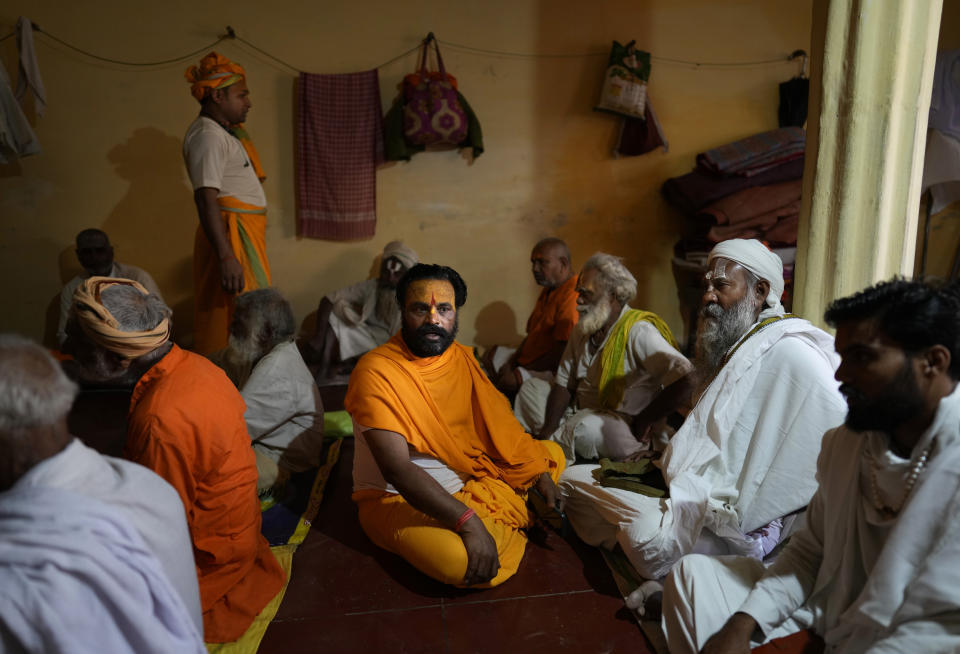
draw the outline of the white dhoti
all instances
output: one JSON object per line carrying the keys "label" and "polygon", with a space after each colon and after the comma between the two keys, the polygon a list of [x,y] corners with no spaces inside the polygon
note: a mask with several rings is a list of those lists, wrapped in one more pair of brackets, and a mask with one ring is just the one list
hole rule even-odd
{"label": "white dhoti", "polygon": [[346,360],[360,355],[386,342],[400,327],[400,310],[395,311],[388,321],[377,316],[378,281],[373,278],[339,290],[327,296],[333,307],[329,317],[329,323],[339,342],[339,354],[341,360]]}
{"label": "white dhoti", "polygon": [[[642,448],[634,437],[628,421],[649,405],[663,389],[690,372],[693,366],[647,321],[634,323],[627,335],[623,353],[624,387],[623,397],[615,407],[607,408],[601,403],[599,390],[603,376],[602,353],[613,330],[609,330],[599,347],[592,348],[589,343],[590,335],[575,330],[568,342],[553,382],[570,390],[576,397],[575,408],[565,412],[558,429],[550,438],[563,447],[567,460],[607,458],[622,459]],[[522,384],[515,401],[514,412],[521,424],[532,433],[539,433],[545,419],[546,408],[552,385],[540,379],[529,379]],[[624,316],[631,308],[624,305],[620,315]],[[657,427],[657,436],[663,430]]]}
{"label": "white dhoti", "polygon": [[675,511],[672,499],[651,497],[622,489],[602,486],[593,478],[592,471],[598,467],[592,463],[568,467],[560,477],[559,488],[566,499],[565,512],[578,535],[585,543],[611,550],[619,543],[627,557],[639,573],[646,578],[659,579],[667,573],[673,563],[686,553],[726,554],[730,551],[725,542],[697,524],[685,524],[692,514],[685,511]]}
{"label": "white dhoti", "polygon": [[559,429],[549,438],[562,446],[569,464],[578,459],[595,460],[601,458],[621,460],[646,447],[635,438],[629,425],[618,415],[612,412],[583,409],[564,419]]}
{"label": "white dhoti", "polygon": [[330,313],[330,324],[338,339],[340,360],[346,360],[358,356],[386,342],[393,334],[387,326],[370,321],[351,324],[339,317],[334,313]]}
{"label": "white dhoti", "polygon": [[[694,554],[685,557],[676,565],[664,584],[662,625],[671,654],[695,654],[700,651],[708,639],[722,627],[732,614],[739,609],[765,570],[763,563],[752,558],[732,556],[712,557]],[[789,619],[766,635],[765,640],[753,642],[754,647],[772,639],[784,637],[809,627],[799,615]]]}

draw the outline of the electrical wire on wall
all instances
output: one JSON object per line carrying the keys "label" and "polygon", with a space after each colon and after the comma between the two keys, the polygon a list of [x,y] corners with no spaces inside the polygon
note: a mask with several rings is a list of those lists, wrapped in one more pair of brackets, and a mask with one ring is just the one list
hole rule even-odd
{"label": "electrical wire on wall", "polygon": [[[259,47],[250,41],[238,35],[232,26],[226,26],[226,32],[207,45],[180,56],[154,61],[127,61],[99,55],[73,45],[63,40],[34,24],[34,31],[60,45],[91,59],[117,65],[135,67],[157,67],[190,60],[209,51],[224,41],[235,40],[247,46],[262,55],[296,73],[302,72],[302,68],[295,66]],[[504,58],[547,59],[577,59],[609,56],[609,51],[577,53],[527,53],[485,49],[443,40],[437,40],[445,47],[471,54],[476,54]],[[651,55],[651,60],[659,64],[685,66],[696,68],[738,68],[785,64],[796,58],[796,53],[801,51],[795,51],[789,56],[761,60],[734,62],[701,62]],[[421,45],[419,40],[416,45],[375,67],[383,68],[417,51]],[[16,35],[14,31],[0,38],[0,43]]]}

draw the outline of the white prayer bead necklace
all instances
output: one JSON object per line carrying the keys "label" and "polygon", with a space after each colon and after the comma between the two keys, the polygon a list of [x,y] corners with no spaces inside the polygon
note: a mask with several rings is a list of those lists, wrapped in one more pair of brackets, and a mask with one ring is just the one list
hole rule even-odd
{"label": "white prayer bead necklace", "polygon": [[870,462],[870,479],[873,498],[873,505],[884,519],[895,518],[903,508],[919,477],[925,466],[934,443],[932,442],[922,451],[916,462],[912,467],[909,474],[900,500],[896,507],[888,506],[882,496],[877,479],[878,463],[867,446],[864,450]]}

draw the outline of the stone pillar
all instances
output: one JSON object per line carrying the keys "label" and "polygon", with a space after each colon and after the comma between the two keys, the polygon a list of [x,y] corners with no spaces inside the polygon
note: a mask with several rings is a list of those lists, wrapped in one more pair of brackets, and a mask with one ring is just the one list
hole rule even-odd
{"label": "stone pillar", "polygon": [[814,0],[810,109],[800,221],[794,311],[820,325],[828,302],[896,274],[912,275],[915,249],[924,149],[942,0]]}

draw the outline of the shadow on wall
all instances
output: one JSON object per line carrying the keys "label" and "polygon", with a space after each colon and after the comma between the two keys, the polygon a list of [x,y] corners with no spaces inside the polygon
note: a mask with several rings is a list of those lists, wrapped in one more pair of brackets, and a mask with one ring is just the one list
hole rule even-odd
{"label": "shadow on wall", "polygon": [[[152,127],[135,129],[128,139],[109,150],[107,157],[119,176],[129,182],[129,188],[101,225],[115,247],[117,260],[142,267],[153,276],[168,303],[183,300],[169,297],[171,289],[182,287],[183,257],[191,258],[197,221],[191,188],[187,182],[181,151],[182,142],[180,136],[172,136]],[[181,329],[189,324],[180,319]]]}
{"label": "shadow on wall", "polygon": [[505,301],[494,301],[480,309],[474,322],[475,332],[474,344],[487,349],[496,344],[501,344],[516,347],[524,337],[517,331],[516,316],[512,308]]}

